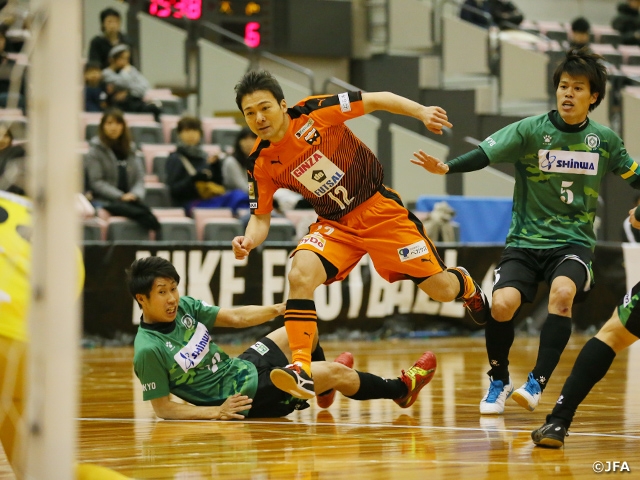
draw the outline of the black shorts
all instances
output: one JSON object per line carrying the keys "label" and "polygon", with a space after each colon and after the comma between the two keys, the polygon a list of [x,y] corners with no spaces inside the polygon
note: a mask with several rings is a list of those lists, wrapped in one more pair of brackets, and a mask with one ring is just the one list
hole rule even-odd
{"label": "black shorts", "polygon": [[256,418],[281,417],[289,414],[295,410],[300,410],[310,407],[307,402],[292,396],[274,386],[270,379],[270,372],[275,368],[286,366],[289,362],[285,355],[271,339],[264,337],[238,356],[242,359],[255,364],[258,374],[258,387],[247,417]]}
{"label": "black shorts", "polygon": [[624,296],[617,309],[619,317],[622,323],[628,331],[637,337],[640,337],[640,281]]}
{"label": "black shorts", "polygon": [[495,272],[493,291],[508,287],[516,288],[522,294],[522,303],[530,303],[535,299],[539,282],[543,281],[550,285],[557,276],[565,276],[573,280],[576,285],[577,293],[573,303],[583,301],[593,284],[593,278],[592,265],[593,253],[589,248],[577,245],[567,245],[562,247],[547,249],[539,249],[508,247],[504,250]]}

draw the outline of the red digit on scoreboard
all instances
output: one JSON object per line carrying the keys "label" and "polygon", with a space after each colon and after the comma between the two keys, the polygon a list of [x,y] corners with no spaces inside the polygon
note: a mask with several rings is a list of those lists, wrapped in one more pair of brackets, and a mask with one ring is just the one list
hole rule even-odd
{"label": "red digit on scoreboard", "polygon": [[259,46],[261,42],[260,27],[260,22],[248,22],[245,27],[245,36],[244,38],[245,44],[251,48],[255,48]]}
{"label": "red digit on scoreboard", "polygon": [[202,0],[150,0],[148,14],[162,18],[166,18],[171,17],[179,19],[185,17],[191,20],[196,20],[200,18],[202,13]]}

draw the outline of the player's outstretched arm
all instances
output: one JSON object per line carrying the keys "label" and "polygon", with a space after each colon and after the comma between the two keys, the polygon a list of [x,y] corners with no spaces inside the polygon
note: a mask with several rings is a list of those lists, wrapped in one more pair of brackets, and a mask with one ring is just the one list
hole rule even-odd
{"label": "player's outstretched arm", "polygon": [[240,260],[246,258],[251,250],[260,245],[266,238],[269,232],[271,215],[269,214],[263,214],[259,215],[252,215],[248,223],[244,236],[235,237],[232,241],[232,248],[236,259]]}
{"label": "player's outstretched arm", "polygon": [[411,162],[422,167],[426,170],[431,173],[442,175],[446,174],[449,170],[449,166],[447,165],[437,158],[429,155],[421,150],[418,153],[414,152],[414,158],[410,159]]}
{"label": "player's outstretched arm", "polygon": [[268,306],[254,306],[252,305],[234,308],[221,308],[217,314],[215,326],[218,327],[245,328],[261,324],[271,320],[276,317],[284,314],[286,307],[285,302]]}
{"label": "player's outstretched arm", "polygon": [[427,129],[436,134],[442,134],[443,127],[451,128],[453,126],[449,121],[445,110],[437,106],[425,106],[401,96],[388,92],[366,92],[362,94],[365,113],[370,113],[377,110],[382,110],[394,113],[413,117],[423,122]]}
{"label": "player's outstretched arm", "polygon": [[219,406],[196,406],[189,404],[184,404],[171,401],[169,395],[156,399],[151,400],[154,411],[157,416],[166,420],[221,420],[244,419],[244,415],[237,413],[251,408],[252,399],[247,396],[239,394],[235,394],[225,400],[223,404]]}

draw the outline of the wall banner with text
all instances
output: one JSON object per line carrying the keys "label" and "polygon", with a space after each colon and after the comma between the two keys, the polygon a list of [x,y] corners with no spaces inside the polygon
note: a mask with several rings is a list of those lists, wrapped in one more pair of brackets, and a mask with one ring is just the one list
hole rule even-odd
{"label": "wall banner with text", "polygon": [[[290,254],[295,244],[280,244],[255,250],[243,261],[236,260],[228,244],[215,243],[202,244],[120,243],[86,242],[84,249],[86,274],[83,321],[84,333],[112,339],[116,332],[135,333],[141,312],[126,288],[125,271],[135,259],[152,255],[162,256],[172,262],[181,278],[179,289],[181,295],[188,295],[222,307],[230,307],[253,304],[264,305],[285,301],[288,296],[287,272],[291,264]],[[461,300],[444,304],[432,300],[411,281],[388,283],[377,274],[369,258],[365,256],[345,281],[317,288],[315,296],[320,332],[334,332],[339,329],[375,331],[396,320],[414,331],[445,330],[451,326],[463,333],[478,329],[465,311]],[[574,323],[581,329],[604,323],[625,291],[625,274],[620,244],[597,247],[594,266],[596,286],[585,302],[574,309]],[[482,286],[489,297],[495,268],[503,250],[502,246],[443,246],[437,248],[446,265],[463,265]],[[534,303],[524,306],[517,319],[517,324],[529,315],[545,315],[548,289],[542,284]],[[282,318],[269,324],[273,328],[282,325]]]}

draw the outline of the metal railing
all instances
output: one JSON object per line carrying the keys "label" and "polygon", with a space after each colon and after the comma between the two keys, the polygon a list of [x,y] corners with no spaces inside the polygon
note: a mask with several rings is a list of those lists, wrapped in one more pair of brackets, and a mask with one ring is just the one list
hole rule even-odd
{"label": "metal railing", "polygon": [[201,27],[224,37],[236,43],[243,45],[249,55],[254,57],[249,68],[254,68],[259,62],[259,58],[264,58],[285,67],[295,71],[303,75],[307,78],[311,92],[315,92],[315,75],[312,69],[305,67],[266,51],[256,48],[249,47],[245,42],[243,37],[210,22],[201,22]]}
{"label": "metal railing", "polygon": [[365,91],[349,83],[339,79],[335,77],[326,78],[323,84],[323,89],[322,91],[326,93],[328,90],[329,85],[334,85],[342,89],[349,91],[360,91],[365,92]]}

